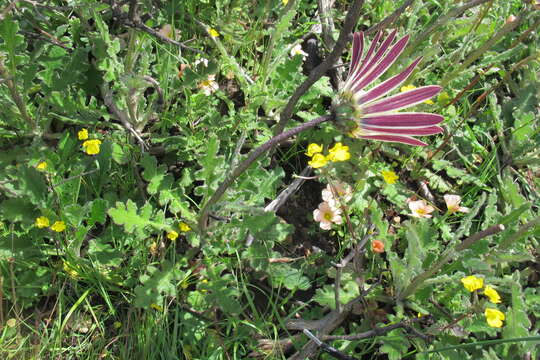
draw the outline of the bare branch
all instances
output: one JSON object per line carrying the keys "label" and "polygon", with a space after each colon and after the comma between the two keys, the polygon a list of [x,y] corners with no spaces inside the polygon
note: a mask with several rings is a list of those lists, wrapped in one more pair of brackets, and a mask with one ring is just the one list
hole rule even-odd
{"label": "bare branch", "polygon": [[143,150],[147,150],[148,146],[137,131],[133,126],[129,120],[127,115],[121,110],[117,107],[113,99],[113,95],[105,82],[101,88],[103,99],[105,104],[111,113],[118,118],[118,119],[122,124],[136,139],[140,145]]}

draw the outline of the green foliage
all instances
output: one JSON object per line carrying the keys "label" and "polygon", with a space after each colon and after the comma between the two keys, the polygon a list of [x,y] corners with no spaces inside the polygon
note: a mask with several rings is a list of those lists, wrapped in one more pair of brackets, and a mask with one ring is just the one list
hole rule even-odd
{"label": "green foliage", "polygon": [[[294,321],[311,323],[335,315],[336,287],[343,310],[356,301],[331,335],[349,335],[408,321],[406,326],[358,340],[328,340],[329,345],[356,358],[518,359],[538,357],[540,303],[538,257],[540,231],[539,202],[538,45],[534,36],[539,18],[529,1],[484,2],[461,12],[464,2],[415,1],[391,23],[400,36],[411,34],[407,49],[380,81],[390,78],[420,55],[424,59],[403,85],[442,85],[444,89],[433,105],[419,104],[413,110],[443,114],[445,134],[428,138],[429,147],[417,148],[348,138],[331,123],[305,131],[262,156],[233,182],[219,202],[212,205],[206,230],[199,227],[200,213],[218,187],[251,152],[272,137],[282,111],[298,87],[318,64],[307,44],[314,44],[322,60],[332,50],[327,35],[336,40],[350,3],[335,2],[330,12],[320,11],[317,2],[244,0],[139,2],[136,14],[130,14],[131,3],[72,0],[60,2],[11,2],[0,7],[0,310],[0,351],[6,358],[149,359],[242,359],[253,357],[283,359],[301,348],[307,339],[289,325]],[[338,77],[348,67],[335,66],[301,95],[287,129],[329,113]],[[350,147],[351,159],[312,172],[276,213],[265,208],[300,175],[307,161],[305,146],[314,141],[327,149],[339,141]],[[353,187],[352,199],[341,208],[343,223],[323,231],[312,214],[322,200],[321,188],[340,180]],[[356,30],[374,27],[402,5],[388,0],[364,3]],[[473,274],[498,291],[502,303],[492,304],[482,290],[468,292],[459,280]],[[424,199],[434,208],[430,218],[413,218],[407,202]],[[458,194],[470,213],[448,213],[443,195]],[[501,329],[488,326],[484,313],[486,306],[496,308],[506,315]],[[87,154],[78,133],[86,128],[89,140],[101,140],[99,154]],[[499,223],[506,229],[478,240],[474,235]],[[385,183],[381,171],[393,170],[400,178],[394,184]],[[335,28],[331,34],[320,33],[321,22],[331,18]],[[290,55],[291,48],[299,43],[311,56]],[[337,285],[336,265],[347,259]],[[152,32],[158,32],[187,47],[164,41]],[[375,239],[385,245],[383,253],[374,252]],[[505,24],[511,14],[520,16],[519,23]],[[57,232],[50,226],[61,221],[67,228]],[[347,44],[341,60],[346,64],[351,54]],[[38,227],[40,217],[47,217],[50,225]],[[209,27],[219,31],[218,37],[207,36]],[[204,91],[205,83],[212,79],[218,84]],[[366,45],[375,34],[366,33]]]}
{"label": "green foliage", "polygon": [[130,233],[134,233],[140,238],[144,238],[149,234],[157,230],[164,230],[170,227],[167,223],[163,211],[154,211],[152,206],[148,203],[143,206],[139,210],[137,206],[132,200],[129,200],[125,203],[117,202],[115,207],[108,210],[108,214],[116,224],[124,226],[126,232]]}

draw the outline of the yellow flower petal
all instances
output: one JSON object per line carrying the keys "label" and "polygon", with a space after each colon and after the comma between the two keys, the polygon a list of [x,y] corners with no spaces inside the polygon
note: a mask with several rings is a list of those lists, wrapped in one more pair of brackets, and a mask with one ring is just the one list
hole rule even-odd
{"label": "yellow flower petal", "polygon": [[65,230],[66,228],[66,226],[64,222],[62,221],[57,221],[50,227],[52,231],[61,232]]}
{"label": "yellow flower petal", "polygon": [[489,298],[490,302],[497,304],[497,303],[501,303],[501,299],[500,296],[496,290],[489,285],[488,284],[485,288],[483,293]]}
{"label": "yellow flower petal", "polygon": [[498,328],[502,327],[505,317],[504,313],[496,309],[490,308],[486,308],[485,313],[486,319],[489,326]]}
{"label": "yellow flower petal", "polygon": [[180,231],[183,232],[187,232],[191,230],[191,227],[187,224],[183,222],[180,222],[179,227]]}
{"label": "yellow flower petal", "polygon": [[47,166],[48,166],[47,162],[43,161],[39,163],[38,164],[36,167],[38,170],[42,171],[46,170]]}
{"label": "yellow flower petal", "polygon": [[49,219],[43,216],[39,216],[41,217],[36,218],[35,225],[39,228],[43,228],[48,227],[50,223],[49,224]]}
{"label": "yellow flower petal", "polygon": [[307,151],[305,154],[310,157],[311,157],[314,155],[323,151],[323,145],[319,145],[315,143],[312,143],[308,145]]}
{"label": "yellow flower petal", "polygon": [[396,183],[399,178],[399,177],[396,173],[392,171],[387,171],[385,170],[381,172],[381,174],[383,177],[384,181],[388,184],[392,184]]}
{"label": "yellow flower petal", "polygon": [[404,92],[415,89],[417,87],[411,84],[408,85],[402,86],[400,89],[401,92]]}
{"label": "yellow flower petal", "polygon": [[327,158],[329,160],[335,162],[345,161],[350,159],[349,147],[348,146],[344,146],[341,142],[337,142],[330,150],[329,148],[329,154]]}
{"label": "yellow flower petal", "polygon": [[475,276],[469,276],[461,279],[461,281],[466,289],[471,292],[472,292],[483,287],[483,279]]}
{"label": "yellow flower petal", "polygon": [[92,139],[94,140],[89,140],[85,141],[82,145],[85,152],[89,155],[95,155],[99,153],[100,149],[101,141],[97,139]]}
{"label": "yellow flower petal", "polygon": [[211,27],[208,31],[211,37],[215,37],[214,38],[219,36],[220,35],[218,31],[216,29],[212,28]]}
{"label": "yellow flower petal", "polygon": [[323,155],[319,153],[313,156],[311,161],[308,161],[308,165],[309,165],[314,168],[320,168],[326,165],[328,161],[326,157]]}
{"label": "yellow flower petal", "polygon": [[78,139],[81,140],[87,140],[88,138],[88,132],[86,128],[84,128],[78,132]]}
{"label": "yellow flower petal", "polygon": [[167,233],[167,238],[173,241],[177,239],[178,237],[178,233],[175,231],[171,231]]}

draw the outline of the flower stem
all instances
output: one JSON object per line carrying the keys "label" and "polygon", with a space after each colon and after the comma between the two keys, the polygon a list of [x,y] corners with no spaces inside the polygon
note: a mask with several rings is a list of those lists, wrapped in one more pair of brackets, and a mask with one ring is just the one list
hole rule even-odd
{"label": "flower stem", "polygon": [[235,168],[219,186],[212,196],[204,205],[201,211],[198,223],[201,232],[206,230],[209,211],[212,205],[218,202],[228,188],[243,172],[247,170],[252,163],[267,151],[276,145],[303,131],[316,126],[322,123],[333,119],[335,115],[324,115],[275,136],[259,147],[249,153],[248,157]]}

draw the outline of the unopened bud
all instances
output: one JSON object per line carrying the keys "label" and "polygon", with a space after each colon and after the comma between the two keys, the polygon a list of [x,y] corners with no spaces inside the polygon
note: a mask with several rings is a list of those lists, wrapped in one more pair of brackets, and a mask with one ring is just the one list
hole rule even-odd
{"label": "unopened bud", "polygon": [[505,24],[509,24],[514,22],[518,20],[517,16],[511,15],[506,19]]}

